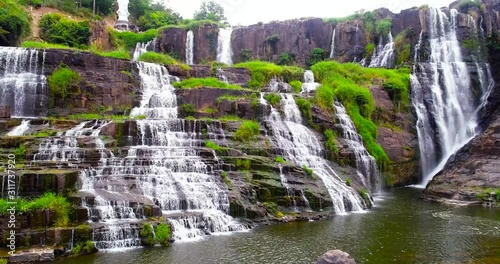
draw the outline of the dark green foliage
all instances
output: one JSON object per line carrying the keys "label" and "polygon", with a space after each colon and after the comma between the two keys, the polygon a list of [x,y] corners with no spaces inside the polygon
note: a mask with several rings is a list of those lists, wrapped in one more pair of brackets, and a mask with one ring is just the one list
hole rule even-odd
{"label": "dark green foliage", "polygon": [[209,20],[217,22],[223,22],[227,20],[224,14],[224,8],[219,4],[215,1],[209,1],[207,2],[203,2],[201,5],[199,10],[194,13],[194,19],[197,20]]}
{"label": "dark green foliage", "polygon": [[289,83],[292,88],[292,90],[296,93],[300,93],[302,89],[302,82],[300,81],[294,80]]}
{"label": "dark green foliage", "polygon": [[252,52],[252,50],[248,49],[243,49],[241,50],[240,51],[240,62],[245,62],[249,61],[253,59]]}
{"label": "dark green foliage", "polygon": [[165,10],[151,11],[146,11],[144,15],[139,18],[137,24],[142,30],[146,30],[158,28],[169,25],[177,25],[181,23],[182,17],[176,12],[170,9],[163,9]]}
{"label": "dark green foliage", "polygon": [[135,48],[137,43],[145,43],[154,39],[158,34],[158,30],[154,29],[151,29],[141,33],[130,32],[126,31],[122,32],[116,31],[111,31],[111,35],[116,41],[118,46],[123,46],[129,49]]}
{"label": "dark green foliage", "polygon": [[396,55],[397,61],[397,65],[401,65],[405,63],[407,63],[411,61],[411,49],[410,38],[414,33],[413,29],[412,28],[408,28],[398,34],[394,40],[395,44]]}
{"label": "dark green foliage", "polygon": [[281,98],[282,97],[278,94],[274,93],[268,93],[270,94],[266,94],[264,97],[268,102],[271,105],[276,108],[280,106]]}
{"label": "dark green foliage", "polygon": [[167,225],[163,223],[162,223],[157,226],[156,235],[156,239],[158,242],[159,243],[166,246],[169,244],[170,240],[170,235],[171,237],[170,231],[170,227]]}
{"label": "dark green foliage", "polygon": [[380,36],[380,35],[385,36],[390,32],[392,25],[392,21],[390,18],[386,18],[386,19],[377,20],[376,25],[376,34]]}
{"label": "dark green foliage", "polygon": [[312,107],[311,103],[307,100],[301,97],[299,97],[295,99],[295,101],[298,107],[302,114],[308,122],[310,125],[312,122],[312,110],[311,112]]}
{"label": "dark green foliage", "polygon": [[309,56],[307,63],[308,66],[311,66],[325,59],[325,52],[323,49],[319,48],[315,48],[311,53]]}
{"label": "dark green foliage", "polygon": [[154,2],[151,0],[133,0],[129,2],[129,12],[132,18],[136,19],[136,20],[140,18],[142,16],[149,10],[150,10],[151,3]]}
{"label": "dark green foliage", "polygon": [[287,52],[282,54],[281,53],[280,58],[278,64],[279,65],[292,65],[294,63],[295,59],[295,54]]}
{"label": "dark green foliage", "polygon": [[260,131],[260,127],[258,123],[254,121],[244,121],[235,133],[234,138],[236,140],[241,142],[245,142],[250,140],[255,136],[259,135]]}
{"label": "dark green foliage", "polygon": [[140,237],[144,239],[146,243],[145,244],[149,246],[153,246],[155,244],[155,240],[153,228],[151,225],[152,224],[144,224],[144,225],[141,231],[140,232]]}
{"label": "dark green foliage", "polygon": [[237,170],[242,170],[247,171],[251,169],[251,161],[247,159],[237,159],[236,162],[235,167],[236,165]]}
{"label": "dark green foliage", "polygon": [[368,191],[366,189],[362,189],[358,191],[360,192],[359,193],[362,198],[366,201],[368,201],[370,199]]}
{"label": "dark green foliage", "polygon": [[224,82],[219,81],[217,78],[191,78],[172,84],[177,88],[191,89],[200,88],[218,88],[232,90],[239,90],[244,89],[240,86],[232,84],[228,84]]}
{"label": "dark green foliage", "polygon": [[[95,3],[96,13],[100,14],[105,16],[111,14],[113,11],[113,5],[115,1],[116,0],[96,0]],[[94,1],[92,0],[81,0],[81,6],[86,8],[90,10],[93,10],[93,5]],[[131,1],[132,2],[135,0]]]}
{"label": "dark green foliage", "polygon": [[80,77],[78,73],[73,71],[64,65],[60,65],[47,79],[50,91],[50,97],[53,101],[56,97],[62,100],[66,98],[69,91],[72,86],[76,86],[80,81]]}
{"label": "dark green foliage", "polygon": [[180,111],[183,115],[188,116],[193,116],[196,111],[196,108],[191,104],[184,104],[180,106]]}
{"label": "dark green foliage", "polygon": [[14,0],[2,0],[0,3],[0,46],[16,46],[20,42],[21,38],[28,35],[30,31],[30,18],[27,12]]}
{"label": "dark green foliage", "polygon": [[374,43],[370,43],[365,47],[365,51],[364,56],[366,58],[371,58],[373,54],[375,48],[375,44]]}
{"label": "dark green foliage", "polygon": [[73,247],[73,248],[70,253],[69,253],[71,257],[73,257],[81,255],[93,253],[97,251],[97,250],[93,241],[92,243],[90,240],[83,243],[79,243]]}
{"label": "dark green foliage", "polygon": [[48,42],[58,44],[62,44],[71,47],[83,48],[87,48],[87,47],[91,34],[88,20],[79,22],[72,20],[63,18],[60,14],[47,14],[42,17],[40,21],[40,37],[44,40]]}
{"label": "dark green foliage", "polygon": [[457,6],[457,8],[460,12],[465,13],[467,13],[467,11],[469,8],[473,8],[473,7],[481,9],[482,8],[481,3],[480,1],[476,0],[477,1],[471,0],[461,0]]}
{"label": "dark green foliage", "polygon": [[325,145],[326,149],[328,149],[329,150],[332,157],[338,157],[339,153],[339,151],[337,146],[336,135],[332,130],[326,130],[324,133],[326,140]]}

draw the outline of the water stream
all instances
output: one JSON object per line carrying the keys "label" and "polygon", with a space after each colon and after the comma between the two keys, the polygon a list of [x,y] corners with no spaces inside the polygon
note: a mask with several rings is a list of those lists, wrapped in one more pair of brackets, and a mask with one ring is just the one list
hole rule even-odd
{"label": "water stream", "polygon": [[217,55],[217,62],[224,63],[230,67],[233,63],[232,59],[233,53],[231,45],[231,40],[232,28],[223,28],[225,29],[220,29],[218,34]]}

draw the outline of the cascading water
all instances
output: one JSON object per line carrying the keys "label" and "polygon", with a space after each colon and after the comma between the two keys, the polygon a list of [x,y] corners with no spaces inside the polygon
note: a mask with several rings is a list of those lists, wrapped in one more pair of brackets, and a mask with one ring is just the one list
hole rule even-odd
{"label": "cascading water", "polygon": [[314,74],[312,71],[308,70],[307,69],[304,73],[304,81],[302,85],[301,92],[302,93],[306,93],[314,91],[321,85],[315,82]]}
{"label": "cascading water", "polygon": [[129,2],[131,0],[117,0],[118,5],[118,9],[117,13],[118,17],[118,21],[121,21],[128,22],[128,18],[129,14],[128,8]]}
{"label": "cascading water", "polygon": [[[48,108],[48,103],[46,79],[43,73],[43,66],[45,58],[45,52],[40,52],[35,49],[30,49],[10,47],[0,47],[0,105],[6,105],[10,106],[12,116],[18,117],[27,116],[33,116],[44,115]],[[42,59],[42,67],[38,67]]]}
{"label": "cascading water", "polygon": [[133,54],[133,61],[138,61],[139,57],[144,53],[150,51],[154,51],[155,45],[157,40],[155,37],[154,39],[146,43],[142,43],[138,42],[136,45],[136,47]]}
{"label": "cascading water", "polygon": [[389,32],[388,37],[388,41],[386,45],[382,47],[382,37],[380,37],[380,42],[377,48],[374,53],[370,64],[369,67],[377,67],[390,68],[394,66],[395,62],[395,44],[391,32]]}
{"label": "cascading water", "polygon": [[335,55],[335,42],[336,32],[336,28],[334,28],[331,42],[331,47],[330,54],[329,58],[333,59]]}
{"label": "cascading water", "polygon": [[194,63],[194,34],[192,30],[190,30],[187,32],[186,45],[186,64],[191,65],[195,64]]}
{"label": "cascading water", "polygon": [[7,136],[20,136],[24,135],[25,132],[29,130],[30,126],[29,127],[31,120],[23,120],[21,124],[13,129],[7,133]]}
{"label": "cascading water", "polygon": [[[476,99],[472,92],[471,78],[467,65],[463,60],[457,36],[457,16],[458,12],[454,9],[450,10],[450,18],[443,12],[435,8],[429,8],[428,30],[431,53],[429,63],[416,63],[411,78],[412,100],[418,116],[417,127],[419,141],[423,176],[422,187],[426,186],[429,181],[443,168],[449,158],[476,135],[478,108],[482,105],[493,86],[489,74],[479,74],[482,84],[480,99]],[[489,72],[489,65],[483,64],[484,68]],[[416,48],[420,48],[423,43],[419,43]],[[414,58],[418,59],[418,49]]]}
{"label": "cascading water", "polygon": [[[334,170],[322,156],[323,152],[322,145],[313,132],[302,124],[302,118],[299,110],[292,95],[288,94],[281,94],[281,106],[284,114],[283,118],[275,108],[271,107],[271,113],[267,119],[272,131],[273,139],[278,147],[277,154],[282,155],[288,161],[301,166],[305,165],[312,169],[317,176],[322,180],[328,191],[332,199],[334,210],[337,214],[343,214],[349,211],[362,211],[365,206],[364,202],[354,190],[346,185],[344,181],[340,178]],[[267,104],[266,102],[261,100],[261,102]]]}
{"label": "cascading water", "polygon": [[231,40],[232,28],[228,27],[230,28],[220,29],[218,35],[217,58],[217,62],[223,63],[229,66],[231,66],[233,63],[232,59],[233,53],[231,45]]}
{"label": "cascading water", "polygon": [[349,148],[354,152],[356,160],[358,174],[366,188],[373,191],[377,190],[380,186],[379,178],[377,172],[376,162],[374,157],[369,154],[364,145],[361,137],[358,133],[353,123],[344,106],[340,102],[336,101],[334,105],[336,111],[336,115],[339,120],[343,130],[343,137]]}

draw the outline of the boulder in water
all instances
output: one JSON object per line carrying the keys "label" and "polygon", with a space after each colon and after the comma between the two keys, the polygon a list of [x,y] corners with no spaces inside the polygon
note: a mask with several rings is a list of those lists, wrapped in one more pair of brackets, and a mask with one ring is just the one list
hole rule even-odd
{"label": "boulder in water", "polygon": [[329,251],[328,251],[324,254],[317,260],[316,264],[356,264],[355,260],[347,253],[340,250],[331,250]]}

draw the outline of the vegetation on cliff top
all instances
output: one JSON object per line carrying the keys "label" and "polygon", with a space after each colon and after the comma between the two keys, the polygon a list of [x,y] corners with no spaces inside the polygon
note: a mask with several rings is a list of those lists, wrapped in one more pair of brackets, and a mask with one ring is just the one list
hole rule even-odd
{"label": "vegetation on cliff top", "polygon": [[191,79],[187,79],[180,82],[176,82],[172,85],[177,88],[191,89],[196,88],[217,88],[233,90],[239,90],[244,89],[240,86],[232,84],[228,84],[224,82],[220,81],[216,78],[189,78]]}
{"label": "vegetation on cliff top", "polygon": [[54,101],[57,96],[61,101],[65,99],[71,87],[75,85],[80,81],[80,77],[78,73],[73,71],[64,65],[60,65],[47,79],[50,90],[51,105],[54,105]]}
{"label": "vegetation on cliff top", "polygon": [[80,21],[80,22],[73,20],[64,18],[60,15],[55,13],[53,14],[48,14],[43,16],[40,21],[40,38],[50,43],[59,44],[65,45],[71,47],[83,48],[84,49],[88,47],[89,39],[91,35],[89,21]]}
{"label": "vegetation on cliff top", "polygon": [[14,46],[20,42],[21,38],[28,35],[30,31],[30,18],[28,13],[24,10],[22,6],[18,4],[15,0],[2,0],[0,3],[0,46],[6,45],[10,46]]}
{"label": "vegetation on cliff top", "polygon": [[279,66],[275,64],[269,62],[259,61],[251,61],[247,62],[244,62],[233,65],[233,67],[238,68],[245,68],[249,69],[252,75],[252,78],[248,85],[249,87],[257,90],[265,86],[273,77],[277,77],[281,78],[284,82],[290,82],[302,79],[304,70],[298,67],[292,66]]}

